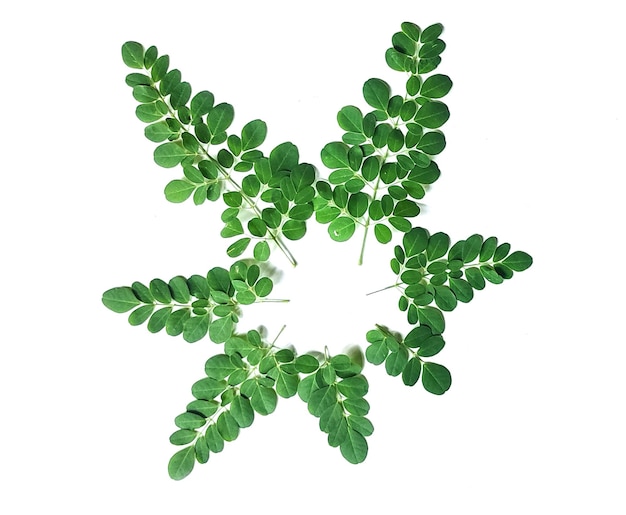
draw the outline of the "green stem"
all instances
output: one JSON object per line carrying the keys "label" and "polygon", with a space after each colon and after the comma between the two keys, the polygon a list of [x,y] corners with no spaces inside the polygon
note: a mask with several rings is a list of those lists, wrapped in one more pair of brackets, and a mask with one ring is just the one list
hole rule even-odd
{"label": "green stem", "polygon": [[372,292],[366,294],[366,296],[372,295],[395,287],[401,286],[401,283],[396,283]]}
{"label": "green stem", "polygon": [[[358,263],[359,267],[363,264],[364,256],[366,241],[371,221],[371,218],[368,211],[367,219],[366,219],[364,235],[361,247]],[[378,192],[380,181],[380,174],[377,179],[376,183],[373,189],[372,202],[375,200]]]}

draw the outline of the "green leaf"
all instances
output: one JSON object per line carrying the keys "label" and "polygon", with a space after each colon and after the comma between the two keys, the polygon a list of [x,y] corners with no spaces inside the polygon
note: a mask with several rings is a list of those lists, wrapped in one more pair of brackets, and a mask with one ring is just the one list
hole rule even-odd
{"label": "green leaf", "polygon": [[267,277],[263,277],[255,284],[254,288],[256,295],[260,297],[264,297],[268,296],[271,292],[273,288],[273,283],[271,279]]}
{"label": "green leaf", "polygon": [[471,287],[478,290],[482,290],[485,286],[485,281],[484,277],[479,269],[475,267],[465,269],[465,275],[467,280]]}
{"label": "green leaf", "polygon": [[233,333],[234,329],[234,325],[232,319],[228,316],[221,318],[219,318],[210,323],[208,330],[210,339],[215,343],[224,343]]}
{"label": "green leaf", "polygon": [[270,256],[270,249],[269,244],[265,241],[261,241],[256,244],[254,248],[253,255],[255,260],[262,262],[268,260]]}
{"label": "green leaf", "polygon": [[173,433],[170,437],[170,442],[174,445],[186,445],[194,441],[198,434],[196,431],[187,429],[179,429]]}
{"label": "green leaf", "polygon": [[426,250],[429,240],[429,234],[425,229],[418,227],[412,229],[403,236],[403,245],[406,256],[409,257],[416,255]]}
{"label": "green leaf", "polygon": [[237,394],[231,403],[230,413],[240,428],[250,427],[254,420],[254,412],[250,400]]}
{"label": "green leaf", "polygon": [[203,464],[208,462],[210,451],[206,441],[206,437],[202,434],[196,441],[194,448],[196,459],[199,463]]}
{"label": "green leaf", "polygon": [[215,424],[208,426],[205,437],[207,445],[210,451],[214,453],[218,453],[222,451],[224,447],[224,439],[220,434]]}
{"label": "green leaf", "polygon": [[165,197],[169,202],[176,203],[181,203],[188,199],[196,188],[197,186],[187,180],[173,180],[167,184],[164,190]]}
{"label": "green leaf", "polygon": [[414,217],[418,215],[420,211],[418,204],[411,200],[407,199],[403,200],[400,200],[396,205],[393,212],[393,216],[407,218]]}
{"label": "green leaf", "polygon": [[369,197],[364,193],[359,192],[354,194],[350,195],[347,206],[347,210],[353,217],[358,218],[362,217],[367,211],[369,204]]}
{"label": "green leaf", "polygon": [[117,287],[107,290],[102,297],[102,301],[105,306],[116,313],[123,313],[128,311],[139,305],[141,303],[137,298],[130,287]]}
{"label": "green leaf", "polygon": [[392,238],[392,233],[390,229],[384,224],[380,223],[375,225],[374,230],[375,236],[377,240],[381,243],[385,244],[390,242]]}
{"label": "green leaf", "polygon": [[149,291],[153,298],[162,303],[166,304],[171,302],[171,293],[168,286],[165,282],[160,279],[153,279],[150,283]]}
{"label": "green leaf", "polygon": [[445,103],[434,101],[429,101],[420,108],[414,118],[415,122],[424,127],[432,129],[439,128],[449,119],[450,115],[448,108]]}
{"label": "green leaf", "polygon": [[146,306],[142,306],[132,311],[128,318],[129,325],[136,326],[143,324],[150,317],[155,307],[151,304]]}
{"label": "green leaf", "polygon": [[405,347],[398,347],[397,351],[390,353],[385,362],[385,368],[387,373],[391,376],[397,376],[402,373],[408,361],[408,353]]}
{"label": "green leaf", "polygon": [[213,267],[207,274],[207,280],[209,287],[213,290],[219,291],[228,294],[232,293],[233,290],[229,272],[221,267]]}
{"label": "green leaf", "polygon": [[450,239],[448,235],[442,232],[438,232],[430,236],[426,250],[429,261],[433,261],[442,257],[446,254],[449,248],[450,244]]}
{"label": "green leaf", "polygon": [[531,256],[526,253],[522,251],[516,251],[511,254],[505,259],[502,263],[514,271],[520,272],[527,269],[531,266],[533,261]]}
{"label": "green leaf", "polygon": [[507,256],[509,252],[511,247],[509,243],[501,243],[496,249],[494,253],[493,261],[496,262],[501,261]]}
{"label": "green leaf", "polygon": [[420,324],[425,325],[431,328],[433,334],[440,334],[444,332],[445,328],[445,321],[442,313],[438,309],[431,306],[426,306],[418,308],[418,316]]}
{"label": "green leaf", "polygon": [[159,332],[164,328],[171,313],[172,309],[171,307],[165,307],[158,310],[152,314],[148,323],[147,327],[150,332],[155,333]]}
{"label": "green leaf", "polygon": [[427,154],[432,155],[436,155],[442,152],[446,145],[445,136],[440,132],[436,131],[426,132],[418,144],[417,148]]}
{"label": "green leaf", "polygon": [[299,157],[299,153],[297,147],[293,144],[289,142],[286,142],[279,145],[272,150],[269,157],[270,167],[273,174],[283,170],[291,170],[298,165]]}
{"label": "green leaf", "polygon": [[364,83],[363,90],[363,96],[368,104],[376,109],[386,110],[390,98],[391,92],[389,85],[381,79],[371,78]]}
{"label": "green leaf", "polygon": [[431,25],[423,30],[420,37],[420,42],[425,43],[436,40],[443,32],[443,26],[440,22],[435,24]]}
{"label": "green leaf", "polygon": [[348,377],[342,380],[337,384],[337,388],[342,395],[347,398],[356,398],[363,397],[367,394],[369,387],[367,379],[361,375],[356,375],[354,376]]}
{"label": "green leaf", "polygon": [[356,227],[354,220],[351,218],[341,216],[334,219],[330,224],[328,228],[329,236],[335,241],[341,242],[346,241],[351,238],[355,231]]}
{"label": "green leaf", "polygon": [[422,383],[426,390],[436,395],[441,395],[449,389],[451,385],[451,376],[449,370],[445,367],[435,363],[423,362]]}
{"label": "green leaf", "polygon": [[182,82],[175,86],[170,96],[170,103],[173,109],[180,110],[189,100],[191,96],[191,85],[187,82]]}
{"label": "green leaf", "polygon": [[138,85],[133,88],[133,96],[138,102],[145,103],[150,103],[156,101],[160,96],[157,90],[150,86],[142,85]]}
{"label": "green leaf", "polygon": [[234,110],[233,106],[227,103],[221,103],[212,108],[207,117],[207,124],[211,134],[215,135],[224,132],[231,124],[234,118]]}
{"label": "green leaf", "polygon": [[231,357],[225,354],[217,354],[208,359],[205,364],[205,372],[208,377],[218,380],[226,378],[238,368],[231,358]]}
{"label": "green leaf", "polygon": [[365,353],[367,361],[375,365],[379,365],[383,363],[387,357],[389,353],[389,351],[384,341],[381,341],[373,343],[366,348],[366,353]]}
{"label": "green leaf", "polygon": [[264,142],[267,134],[267,127],[265,122],[257,119],[248,123],[243,127],[241,139],[242,143],[242,150],[244,151],[256,148]]}
{"label": "green leaf", "polygon": [[347,461],[353,464],[357,464],[362,462],[366,459],[368,451],[368,445],[363,435],[356,431],[349,428],[346,438],[340,446],[341,453]]}
{"label": "green leaf", "polygon": [[473,296],[473,291],[472,287],[470,283],[460,278],[450,278],[449,281],[450,287],[454,293],[458,301],[466,303],[472,300]]}
{"label": "green leaf", "polygon": [[237,257],[244,253],[251,241],[249,237],[239,239],[239,240],[229,246],[227,250],[227,255],[230,257]]}
{"label": "green leaf", "polygon": [[188,286],[187,281],[184,277],[180,276],[176,276],[169,281],[169,286],[172,297],[175,301],[184,304],[188,303],[190,299],[190,294]]}
{"label": "green leaf", "polygon": [[422,366],[422,362],[417,358],[411,358],[404,367],[402,371],[402,379],[404,384],[408,386],[414,386],[419,379],[421,372]]}
{"label": "green leaf", "polygon": [[392,37],[392,43],[394,48],[399,51],[408,56],[413,56],[416,51],[416,43],[413,39],[403,32],[396,32]]}
{"label": "green leaf", "polygon": [[224,440],[228,442],[233,441],[238,437],[240,430],[239,426],[235,419],[229,411],[223,411],[220,415],[217,421],[217,429]]}
{"label": "green leaf", "polygon": [[479,260],[481,262],[487,261],[492,258],[498,245],[497,242],[498,241],[496,237],[488,237],[483,243],[480,251]]}
{"label": "green leaf", "polygon": [[154,142],[158,143],[164,141],[169,138],[172,132],[169,126],[166,121],[160,121],[145,127],[144,132],[147,139]]}
{"label": "green leaf", "polygon": [[179,451],[173,455],[168,464],[168,473],[171,478],[175,480],[181,480],[190,474],[194,467],[195,463],[195,451],[193,446],[189,446]]}
{"label": "green leaf", "polygon": [[277,394],[284,398],[289,398],[293,396],[297,393],[298,389],[299,382],[299,376],[295,373],[294,375],[286,373],[281,370],[276,381],[276,385],[275,385]]}
{"label": "green leaf", "polygon": [[462,249],[461,258],[464,263],[469,263],[477,258],[482,247],[483,242],[483,238],[480,234],[475,234],[466,239]]}
{"label": "green leaf", "polygon": [[259,385],[251,399],[251,405],[256,412],[264,416],[270,414],[275,410],[277,403],[277,393],[271,388]]}
{"label": "green leaf", "polygon": [[173,142],[169,142],[159,145],[154,152],[154,161],[160,166],[166,168],[171,168],[177,166],[187,156],[187,152],[179,143]]}
{"label": "green leaf", "polygon": [[151,69],[151,76],[153,81],[158,82],[164,78],[168,71],[169,65],[169,56],[164,55],[157,58]]}
{"label": "green leaf", "polygon": [[420,92],[421,95],[428,98],[441,98],[448,94],[452,86],[452,81],[447,75],[436,74],[427,78],[422,85]]}
{"label": "green leaf", "polygon": [[309,374],[317,371],[319,367],[319,363],[317,359],[313,356],[309,354],[303,354],[305,355],[298,356],[295,361],[295,365],[298,372]]}
{"label": "green leaf", "polygon": [[340,127],[346,131],[356,133],[363,133],[363,115],[359,108],[352,106],[344,106],[339,112],[337,116],[337,120]]}
{"label": "green leaf", "polygon": [[404,33],[410,37],[413,41],[418,42],[420,37],[420,27],[415,24],[411,22],[401,22],[401,28]]}
{"label": "green leaf", "polygon": [[144,48],[140,43],[132,41],[128,41],[122,45],[122,58],[125,64],[129,67],[137,69],[144,69]]}
{"label": "green leaf", "polygon": [[318,417],[327,409],[337,403],[337,390],[335,385],[326,385],[310,393],[308,404],[308,409],[311,414]]}
{"label": "green leaf", "polygon": [[[331,169],[345,168],[349,168],[348,152],[349,148],[345,143],[339,142],[331,142],[324,146],[321,152],[321,158],[324,165]],[[351,172],[350,177],[353,175]]]}
{"label": "green leaf", "polygon": [[[420,49],[418,54],[421,60],[427,60],[440,58],[440,54],[445,50],[446,46],[445,42],[439,39],[434,40],[423,44]],[[419,73],[427,73],[423,71]]]}
{"label": "green leaf", "polygon": [[214,96],[211,92],[207,91],[200,91],[191,99],[190,108],[191,114],[194,119],[201,117],[210,112],[213,107],[214,103]]}
{"label": "green leaf", "polygon": [[158,50],[155,46],[151,46],[145,51],[144,58],[144,66],[146,69],[150,69],[152,67],[158,56]]}
{"label": "green leaf", "polygon": [[185,429],[195,429],[200,428],[204,426],[206,422],[205,417],[195,413],[191,412],[186,412],[176,417],[175,422],[178,428]]}
{"label": "green leaf", "polygon": [[290,240],[299,240],[305,235],[306,231],[306,226],[305,222],[297,220],[287,220],[282,227],[282,232],[285,237]]}
{"label": "green leaf", "polygon": [[200,400],[211,401],[220,395],[227,387],[226,381],[213,379],[208,377],[200,380],[193,384],[192,389],[192,393],[195,398]]}
{"label": "green leaf", "polygon": [[442,311],[451,311],[455,309],[457,305],[457,299],[452,290],[448,287],[444,285],[439,286],[435,286],[434,290],[435,290],[434,298],[437,305]]}
{"label": "green leaf", "polygon": [[190,318],[184,323],[183,330],[183,339],[189,343],[193,343],[198,341],[205,337],[209,328],[209,317],[205,315],[206,316],[195,316]]}
{"label": "green leaf", "polygon": [[126,76],[125,81],[127,85],[133,88],[138,85],[151,85],[152,81],[151,78],[144,74],[140,73],[131,73]]}
{"label": "green leaf", "polygon": [[190,315],[190,310],[187,308],[183,308],[172,312],[168,318],[165,326],[167,334],[171,336],[176,336],[180,335],[183,331],[185,322],[189,319]]}

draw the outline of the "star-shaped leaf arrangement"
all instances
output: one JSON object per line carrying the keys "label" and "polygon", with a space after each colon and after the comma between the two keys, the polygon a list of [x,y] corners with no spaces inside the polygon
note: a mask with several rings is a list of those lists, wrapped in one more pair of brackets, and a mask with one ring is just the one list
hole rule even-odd
{"label": "star-shaped leaf arrangement", "polygon": [[[145,136],[156,144],[154,162],[165,168],[182,168],[182,175],[165,185],[165,199],[177,203],[191,199],[196,205],[221,200],[223,204],[221,237],[235,239],[225,251],[235,261],[226,268],[215,266],[205,274],[139,283],[107,290],[102,297],[104,305],[116,313],[128,313],[131,326],[145,325],[151,333],[163,331],[192,343],[208,338],[221,349],[205,362],[205,375],[191,386],[192,399],[175,421],[176,428],[169,441],[180,448],[169,461],[168,474],[177,481],[189,475],[196,462],[205,463],[254,422],[255,417],[269,415],[276,409],[278,398],[300,397],[333,447],[338,447],[344,459],[355,464],[365,460],[373,424],[369,421],[368,382],[362,373],[365,359],[413,387],[419,380],[427,391],[440,396],[451,387],[451,374],[445,366],[426,360],[444,348],[445,313],[473,299],[475,290],[482,290],[487,282],[499,284],[531,266],[531,256],[493,238],[475,234],[453,244],[446,233],[431,233],[411,222],[420,212],[419,202],[441,173],[433,158],[445,148],[446,141],[441,129],[451,114],[442,99],[452,88],[450,77],[434,72],[441,62],[443,25],[435,24],[423,29],[404,21],[384,56],[390,68],[407,75],[404,95],[394,95],[386,82],[376,77],[364,82],[363,95],[368,111],[353,105],[343,107],[336,117],[343,137],[324,146],[320,160],[331,172],[323,179],[312,164],[300,162],[299,149],[291,142],[280,143],[266,154],[259,149],[266,139],[267,125],[261,120],[250,121],[237,133],[230,130],[235,111],[230,103],[218,102],[209,90],[192,94],[191,86],[157,49],[129,41],[122,46],[123,61],[135,70],[125,78],[139,104],[135,114],[145,125]],[[388,288],[400,290],[399,309],[405,312],[410,329],[405,336],[379,323],[364,336],[368,344],[364,354],[358,349],[331,357],[327,349],[300,354],[293,347],[281,348],[257,330],[238,332],[237,325],[247,304],[284,301],[269,298],[275,284],[263,265],[277,248],[294,267],[297,263],[286,242],[304,238],[310,218],[327,225],[332,240],[346,242],[362,228],[363,236],[359,264],[363,262],[367,238],[371,227],[379,244],[389,244],[399,232],[402,244],[396,245],[389,265],[397,278]]]}

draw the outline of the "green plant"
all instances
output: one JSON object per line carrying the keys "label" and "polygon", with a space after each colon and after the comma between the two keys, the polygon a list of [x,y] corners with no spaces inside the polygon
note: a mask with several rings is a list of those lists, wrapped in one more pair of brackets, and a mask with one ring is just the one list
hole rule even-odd
{"label": "green plant", "polygon": [[[424,360],[437,354],[444,346],[445,313],[470,300],[487,282],[500,283],[532,265],[532,257],[521,251],[510,253],[510,245],[475,234],[452,245],[449,236],[441,232],[433,234],[409,221],[420,213],[418,202],[441,173],[433,158],[445,148],[445,138],[440,128],[450,116],[447,106],[439,100],[449,92],[453,82],[445,75],[431,73],[439,66],[444,48],[441,23],[423,29],[405,21],[384,56],[391,69],[408,74],[404,95],[393,95],[386,81],[373,77],[364,83],[363,96],[372,110],[364,114],[358,106],[344,106],[336,117],[344,133],[341,141],[330,142],[322,149],[321,160],[331,171],[328,179],[319,178],[313,165],[301,162],[297,147],[289,141],[274,147],[267,156],[260,149],[268,129],[261,119],[246,123],[238,134],[230,130],[235,111],[229,103],[217,103],[209,90],[194,94],[177,69],[169,68],[169,57],[133,41],[122,45],[123,62],[135,70],[125,78],[139,103],[135,115],[146,124],[145,137],[158,144],[154,152],[155,163],[166,168],[182,167],[182,175],[165,185],[165,196],[171,202],[223,200],[221,237],[238,239],[227,247],[227,256],[239,259],[226,268],[214,267],[205,275],[182,276],[113,288],[103,293],[103,304],[117,313],[128,313],[130,325],[146,325],[150,332],[164,331],[192,343],[207,337],[221,348],[205,363],[205,376],[192,385],[193,399],[175,420],[178,429],[169,437],[172,444],[183,447],[170,459],[169,474],[174,480],[188,476],[196,462],[204,463],[253,423],[256,415],[266,416],[275,410],[278,398],[300,397],[329,440],[350,463],[360,463],[367,457],[367,439],[373,432],[366,395],[370,386],[362,373],[365,358],[412,387],[420,380],[427,391],[440,396],[451,386],[451,374],[444,366]],[[257,330],[237,331],[237,325],[247,304],[272,301],[273,282],[262,266],[277,247],[294,267],[297,263],[284,241],[301,239],[306,233],[306,222],[314,215],[317,222],[327,224],[331,239],[341,242],[351,238],[359,225],[364,229],[359,260],[362,264],[370,226],[379,244],[390,244],[396,231],[404,235],[389,264],[397,279],[388,287],[400,290],[399,310],[405,311],[412,329],[404,336],[380,324],[366,334],[366,355],[358,348],[331,357],[327,351],[298,354],[294,347],[280,348]],[[251,247],[252,255],[241,258]]]}

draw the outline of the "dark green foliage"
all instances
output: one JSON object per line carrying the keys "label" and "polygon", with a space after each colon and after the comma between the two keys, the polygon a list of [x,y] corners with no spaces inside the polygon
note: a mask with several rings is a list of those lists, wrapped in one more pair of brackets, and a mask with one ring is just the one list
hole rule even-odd
{"label": "dark green foliage", "polygon": [[261,276],[258,265],[249,265],[243,261],[239,261],[230,266],[230,271],[220,267],[213,268],[205,276],[195,275],[188,278],[176,276],[167,283],[159,279],[152,279],[149,288],[138,282],[133,283],[132,287],[117,287],[106,291],[103,295],[102,300],[105,306],[118,313],[131,312],[128,320],[131,325],[140,325],[147,321],[147,327],[152,332],[158,332],[165,328],[167,333],[173,336],[182,334],[185,341],[193,343],[207,336],[216,343],[223,343],[233,334],[235,326],[239,319],[239,306],[261,301],[270,294],[273,288],[273,282],[269,277]]}
{"label": "dark green foliage", "polygon": [[[267,125],[261,120],[254,120],[244,125],[239,135],[231,132],[234,115],[234,107],[227,102],[215,103],[214,95],[208,91],[201,91],[193,96],[190,84],[181,80],[180,70],[169,70],[169,56],[159,56],[156,47],[150,47],[150,55],[145,58],[142,44],[129,42],[122,46],[122,58],[129,67],[143,70],[147,73],[130,73],[125,80],[133,89],[133,96],[139,103],[136,113],[140,120],[149,124],[145,129],[147,139],[159,144],[154,151],[154,161],[160,166],[167,168],[182,167],[183,177],[171,180],[165,187],[165,198],[171,202],[180,203],[192,199],[196,206],[222,197],[228,208],[223,219],[225,225],[220,234],[226,238],[241,237],[227,248],[229,257],[239,257],[250,248],[255,259],[262,261],[268,260],[273,246],[278,247],[294,266],[296,261],[285,245],[284,239],[295,240],[302,238],[306,232],[306,221],[314,214],[315,170],[311,165],[300,163],[297,147],[288,141],[274,148],[267,157],[257,147],[264,143],[267,133]],[[264,214],[269,210],[275,214],[271,224],[263,223],[268,215]],[[251,217],[258,221],[250,224],[246,221]],[[241,180],[234,172],[242,173]],[[251,247],[252,240],[258,241]]]}
{"label": "dark green foliage", "polygon": [[369,345],[366,350],[366,357],[369,362],[375,365],[385,364],[385,369],[390,376],[400,376],[405,385],[414,386],[421,377],[423,387],[431,393],[441,395],[450,388],[451,382],[450,375],[446,368],[441,365],[422,360],[422,358],[436,355],[445,345],[443,338],[426,325],[421,325],[416,327],[403,338],[400,334],[393,332],[381,325],[368,332],[366,336]]}
{"label": "dark green foliage", "polygon": [[[374,235],[379,242],[385,244],[392,240],[392,231],[407,232],[412,228],[411,219],[420,214],[420,207],[416,201],[423,197],[427,187],[439,178],[439,169],[432,159],[445,148],[445,137],[438,129],[445,124],[450,115],[448,108],[440,99],[448,93],[452,85],[450,78],[440,74],[425,76],[436,68],[445,45],[434,34],[441,34],[442,27],[439,23],[422,31],[415,24],[404,22],[401,31],[392,36],[392,46],[385,54],[387,64],[394,70],[408,73],[405,95],[393,95],[388,84],[380,78],[371,78],[364,83],[363,96],[366,104],[374,110],[364,113],[354,105],[344,106],[337,115],[337,123],[345,132],[341,140],[329,143],[322,149],[321,158],[324,165],[331,170],[327,183],[321,180],[317,185],[318,194],[315,199],[316,220],[321,223],[328,223],[328,233],[334,241],[346,241],[354,235],[358,226],[364,227],[363,248],[358,262],[362,264],[366,235],[374,221]],[[330,189],[331,195],[323,194]]]}
{"label": "dark green foliage", "polygon": [[319,427],[328,437],[329,445],[340,448],[340,452],[347,461],[354,464],[363,462],[367,456],[368,446],[365,438],[373,434],[373,427],[370,421],[363,416],[369,412],[369,405],[364,398],[369,388],[368,380],[361,374],[362,367],[346,354],[332,357],[327,356],[316,371],[299,383],[298,392],[301,399],[307,403],[309,412],[319,419]]}
{"label": "dark green foliage", "polygon": [[428,231],[420,227],[415,227],[404,235],[401,246],[396,246],[394,259],[391,263],[391,267],[397,278],[395,285],[401,292],[401,300],[410,323],[425,325],[439,333],[443,332],[445,325],[442,312],[452,311],[461,303],[467,303],[473,299],[474,291],[483,289],[486,281],[498,284],[512,277],[514,273],[525,270],[531,266],[533,258],[521,250],[510,253],[510,245],[506,243],[498,246],[496,237],[484,239],[481,235],[475,234],[450,246],[450,237],[444,233],[436,233],[431,236]]}
{"label": "dark green foliage", "polygon": [[[367,418],[369,382],[362,373],[364,361],[383,366],[387,374],[412,387],[420,381],[427,392],[440,396],[452,386],[448,368],[427,360],[444,349],[445,313],[470,300],[488,283],[499,284],[532,266],[532,258],[523,251],[511,251],[511,245],[475,234],[453,244],[447,234],[413,226],[413,219],[421,213],[419,202],[441,173],[433,159],[447,146],[441,127],[449,120],[450,110],[441,100],[453,87],[449,76],[435,73],[445,49],[440,23],[422,29],[411,22],[403,22],[384,55],[389,68],[406,74],[405,90],[398,96],[383,79],[371,78],[364,82],[362,108],[350,104],[338,110],[337,123],[344,132],[341,141],[330,142],[321,150],[321,161],[331,172],[320,179],[314,166],[301,162],[298,149],[291,141],[278,144],[266,155],[259,148],[267,138],[267,124],[256,118],[234,131],[234,107],[227,102],[218,102],[210,91],[193,92],[179,70],[171,68],[169,57],[133,41],[122,45],[122,61],[133,70],[125,79],[137,103],[136,116],[146,124],[144,136],[156,144],[153,156],[159,167],[181,169],[183,174],[169,181],[164,190],[166,199],[176,204],[192,199],[195,205],[223,199],[221,236],[232,240],[225,249],[230,258],[250,257],[233,262],[228,268],[214,267],[205,275],[180,276],[107,289],[101,300],[113,312],[127,313],[131,326],[145,325],[151,333],[164,332],[192,343],[207,337],[221,348],[205,362],[205,375],[190,387],[193,398],[174,420],[176,427],[169,441],[179,448],[168,464],[169,477],[178,481],[191,473],[196,463],[206,463],[255,422],[255,417],[273,414],[280,398],[299,397],[315,417],[330,446],[338,447],[343,457],[353,465],[364,461],[368,452],[367,439],[375,429]],[[293,347],[281,348],[264,340],[259,331],[237,332],[244,305],[267,301],[275,285],[260,266],[277,246],[295,267],[296,262],[284,242],[305,237],[308,220],[313,217],[327,227],[333,241],[347,241],[363,226],[364,233],[359,265],[363,260],[365,241],[371,225],[377,242],[388,244],[400,233],[390,264],[397,281],[391,286],[402,292],[398,303],[412,329],[404,336],[379,324],[365,335],[368,343],[364,356],[358,347],[337,356],[315,352],[299,355]]]}

